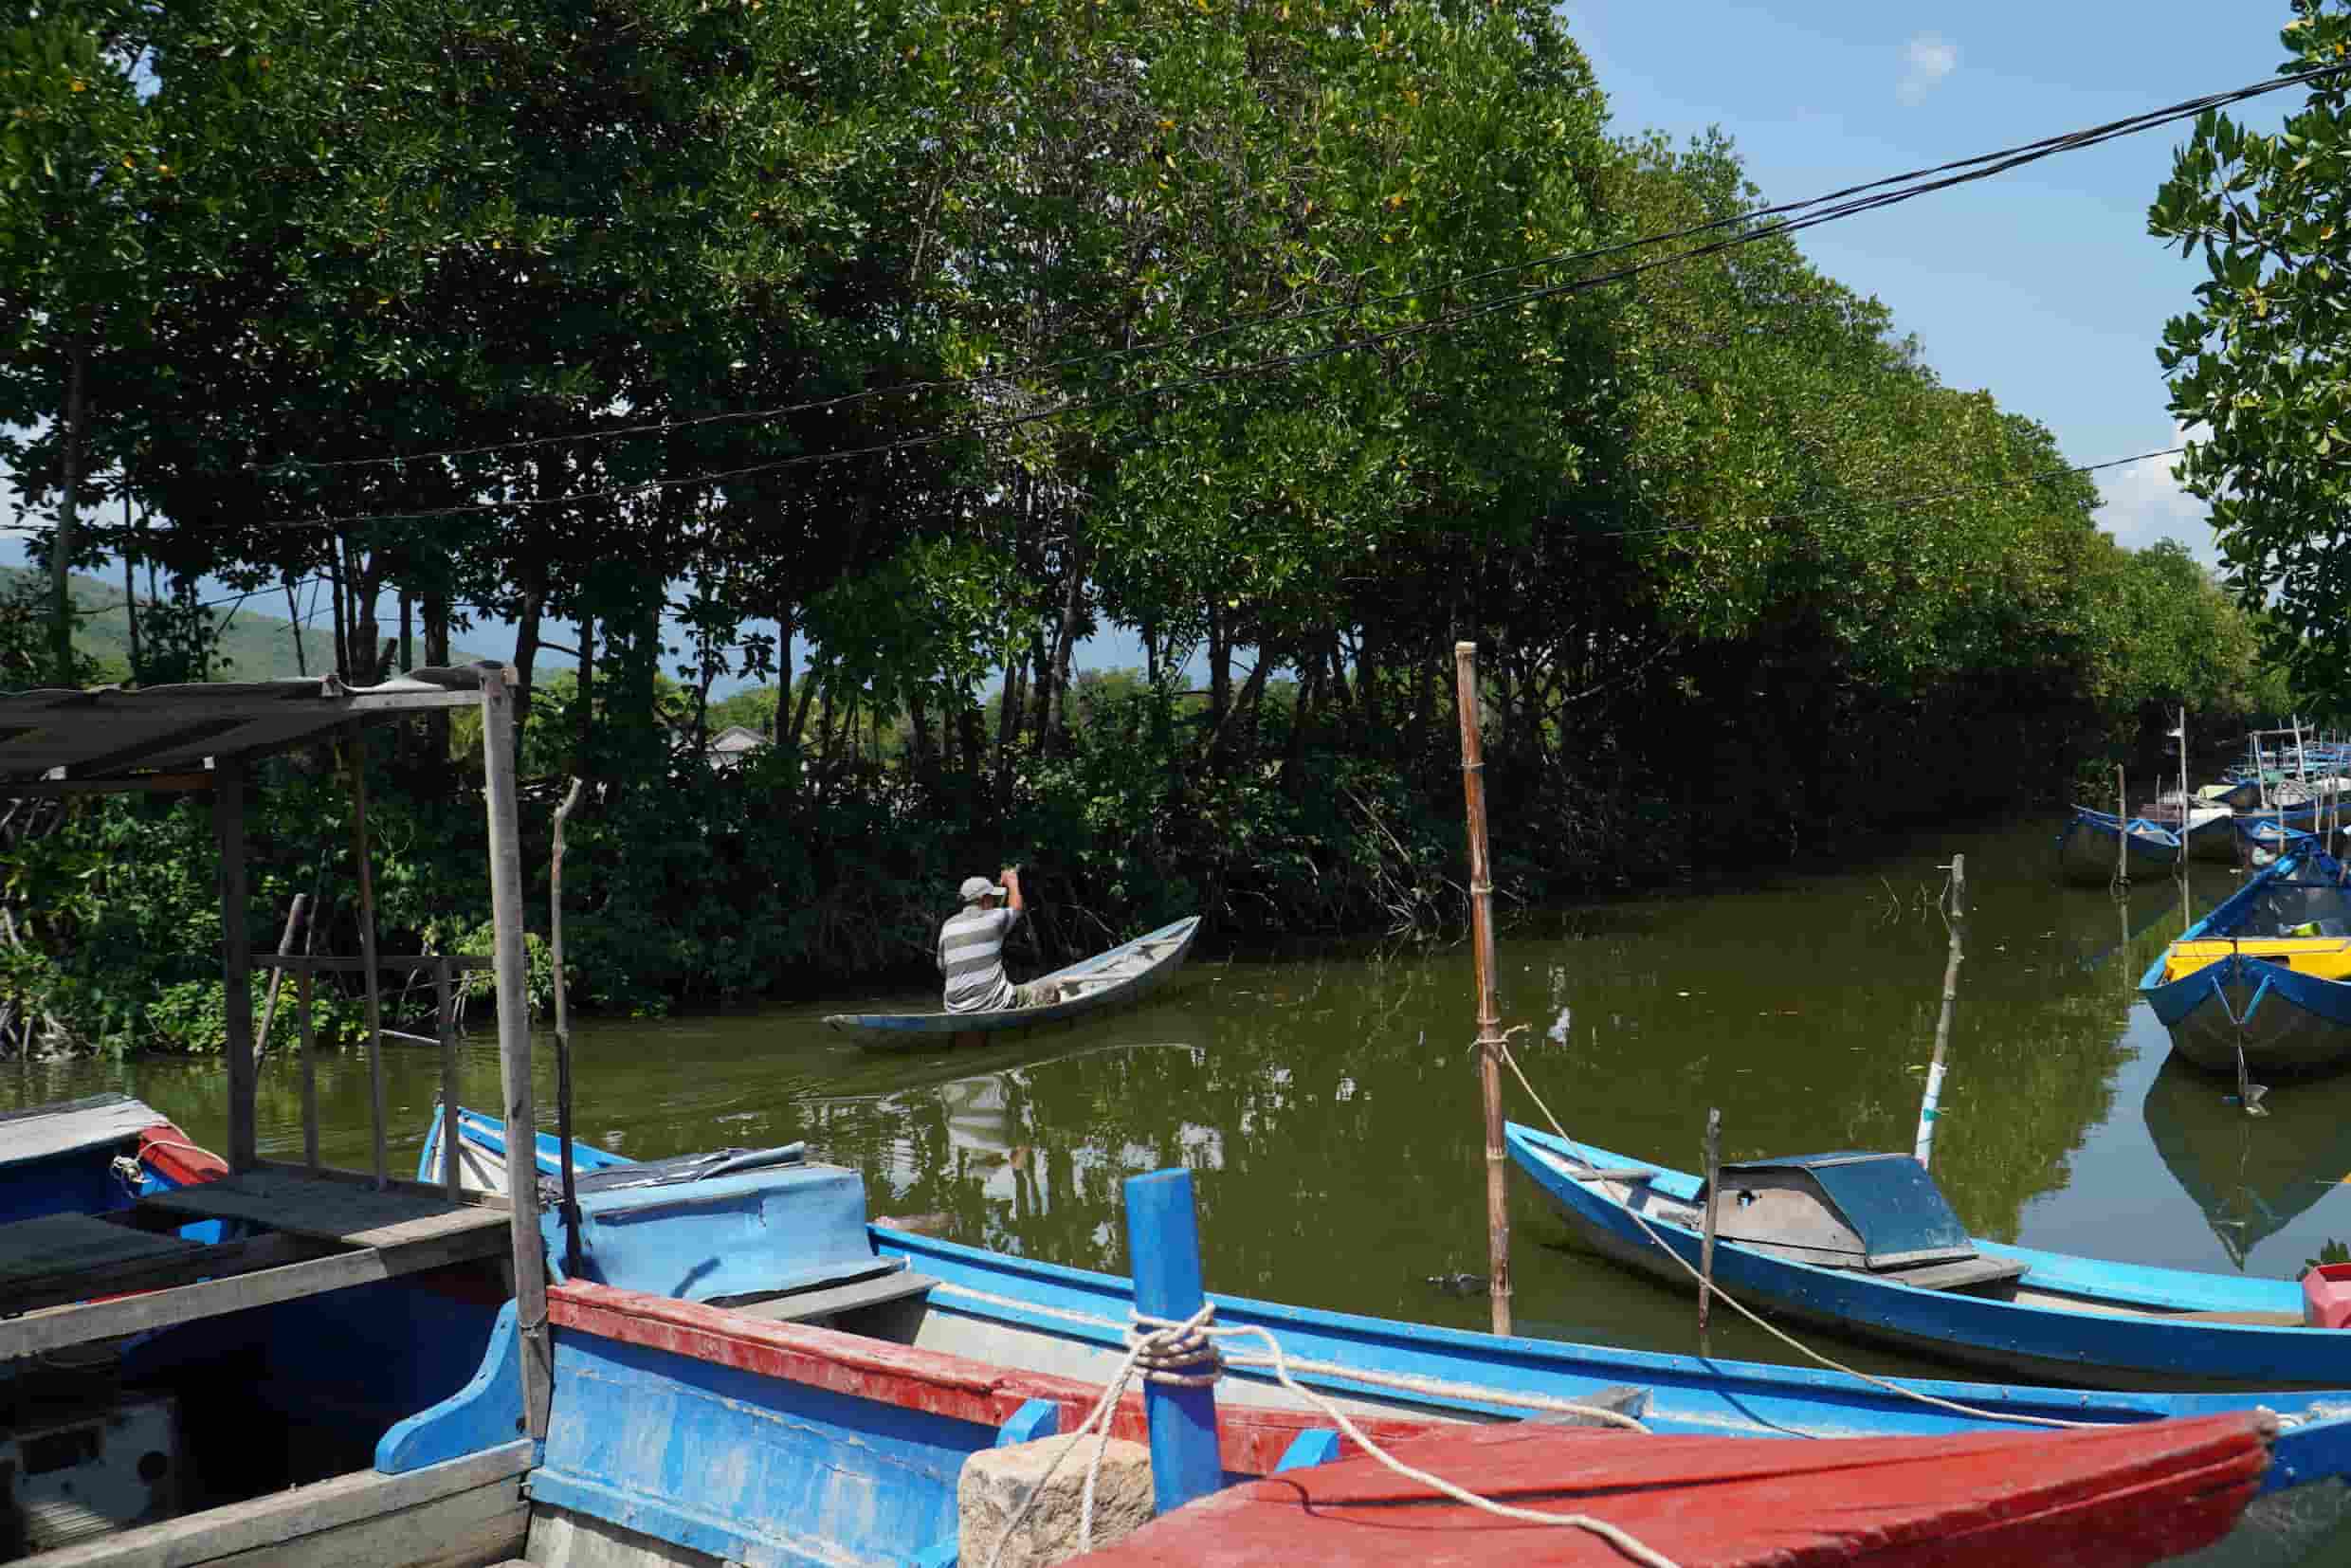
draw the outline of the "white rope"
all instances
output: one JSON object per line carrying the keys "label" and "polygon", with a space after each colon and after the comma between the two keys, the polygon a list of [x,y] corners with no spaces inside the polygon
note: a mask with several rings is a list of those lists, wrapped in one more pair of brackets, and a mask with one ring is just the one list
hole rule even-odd
{"label": "white rope", "polygon": [[[1879,1388],[1932,1406],[1979,1419],[2061,1429],[2101,1427],[2111,1423],[2076,1421],[1980,1409],[1934,1395],[1850,1367],[1817,1351],[1765,1320],[1706,1278],[1662,1237],[1629,1202],[1618,1206],[1662,1251],[1694,1279],[1704,1290],[1793,1349],[1823,1366]],[[1573,1148],[1577,1146],[1536,1091],[1504,1042],[1500,1049],[1504,1060],[1560,1139]],[[1597,1161],[1585,1160],[1588,1168],[1596,1168]]]}
{"label": "white rope", "polygon": [[[1340,1363],[1287,1357],[1287,1365],[1299,1374],[1389,1390],[1422,1400],[1450,1400],[1573,1416],[1643,1432],[1649,1431],[1639,1419],[1611,1409],[1543,1395],[1503,1390],[1482,1385],[1401,1374],[1384,1374]],[[1100,1315],[1051,1306],[992,1293],[965,1285],[944,1284],[934,1287],[933,1295],[951,1294],[980,1304],[1063,1320],[1091,1327],[1120,1331],[1125,1325]],[[1237,1355],[1225,1358],[1227,1370],[1259,1370],[1272,1367],[1271,1358]]]}
{"label": "white rope", "polygon": [[1394,1473],[1466,1504],[1497,1517],[1548,1525],[1583,1529],[1601,1538],[1644,1568],[1679,1568],[1675,1562],[1608,1522],[1588,1515],[1549,1513],[1494,1502],[1434,1474],[1402,1464],[1358,1429],[1338,1405],[1294,1379],[1280,1343],[1270,1332],[1256,1325],[1213,1326],[1214,1303],[1206,1302],[1181,1322],[1133,1315],[1126,1329],[1130,1346],[1099,1399],[1003,1529],[985,1566],[997,1568],[1005,1550],[1063,1464],[1089,1433],[1099,1432],[1082,1489],[1079,1554],[1092,1550],[1096,1484],[1110,1438],[1111,1419],[1128,1385],[1139,1371],[1146,1380],[1177,1387],[1205,1388],[1216,1381],[1220,1360],[1216,1340],[1250,1335],[1264,1341],[1269,1354],[1264,1360],[1283,1386],[1329,1419],[1361,1449]]}

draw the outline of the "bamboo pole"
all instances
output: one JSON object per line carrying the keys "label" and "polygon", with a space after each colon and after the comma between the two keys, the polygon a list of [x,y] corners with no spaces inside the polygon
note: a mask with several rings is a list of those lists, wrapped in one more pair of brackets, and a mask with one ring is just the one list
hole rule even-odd
{"label": "bamboo pole", "polygon": [[1967,905],[1963,855],[1956,853],[1950,866],[1949,947],[1935,1043],[1923,1098],[1914,1154],[1922,1166],[1929,1166],[1942,1085],[1944,1080],[1956,1003],[1957,984],[1963,955]]}
{"label": "bamboo pole", "polygon": [[353,837],[360,908],[359,933],[368,1030],[374,1176],[379,1190],[389,1185],[385,1069],[382,1058],[381,994],[377,967],[377,936],[373,887],[371,848],[367,824],[367,795],[365,776],[365,748],[356,725],[352,726],[344,748],[350,770],[354,809]]}
{"label": "bamboo pole", "polygon": [[1481,1084],[1485,1146],[1490,1290],[1493,1332],[1503,1336],[1512,1333],[1506,1156],[1501,1101],[1501,1054],[1505,1043],[1499,1027],[1491,907],[1491,883],[1479,708],[1475,642],[1456,643],[1457,697],[1469,853],[1473,969],[1477,993]]}
{"label": "bamboo pole", "polygon": [[515,1302],[522,1344],[521,1377],[527,1434],[538,1441],[547,1434],[553,1364],[547,1323],[545,1259],[539,1228],[536,1162],[536,1125],[526,981],[521,862],[515,770],[516,735],[510,668],[484,670],[482,701],[486,803],[495,939],[495,975],[501,1072]]}
{"label": "bamboo pole", "polygon": [[1709,1108],[1703,1149],[1706,1194],[1702,1240],[1701,1285],[1698,1319],[1701,1357],[1710,1355],[1707,1340],[1713,1284],[1713,1265],[1721,1194],[1721,1169],[1720,1138],[1722,1120],[1720,1108]]}
{"label": "bamboo pole", "polygon": [[[264,1060],[284,972],[282,966],[273,971],[255,1047],[256,1067]],[[281,957],[290,957],[308,910],[309,894],[297,892],[292,902],[277,952]]]}
{"label": "bamboo pole", "polygon": [[555,1030],[556,1055],[562,1219],[565,1238],[564,1274],[575,1277],[579,1268],[580,1248],[574,1152],[572,1080],[563,939],[561,883],[565,845],[565,824],[581,796],[584,781],[575,776],[555,814],[551,863],[551,957],[553,969]]}

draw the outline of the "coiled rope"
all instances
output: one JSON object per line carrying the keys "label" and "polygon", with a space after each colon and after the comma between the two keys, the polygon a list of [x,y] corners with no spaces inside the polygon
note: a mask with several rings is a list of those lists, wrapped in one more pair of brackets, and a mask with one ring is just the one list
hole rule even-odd
{"label": "coiled rope", "polygon": [[1110,1419],[1130,1382],[1138,1377],[1170,1387],[1211,1387],[1225,1370],[1217,1340],[1247,1336],[1262,1340],[1268,1352],[1263,1360],[1282,1386],[1327,1418],[1360,1449],[1394,1473],[1476,1510],[1500,1518],[1548,1526],[1580,1529],[1596,1536],[1644,1568],[1679,1568],[1675,1562],[1614,1524],[1591,1515],[1552,1513],[1493,1501],[1442,1477],[1400,1462],[1361,1431],[1336,1403],[1295,1380],[1279,1340],[1260,1325],[1214,1326],[1215,1304],[1207,1302],[1180,1322],[1132,1314],[1126,1331],[1129,1347],[1118,1370],[1077,1430],[1006,1525],[989,1558],[986,1568],[997,1568],[1005,1549],[1065,1461],[1089,1433],[1098,1435],[1082,1491],[1079,1552],[1092,1550],[1096,1485],[1110,1437]]}

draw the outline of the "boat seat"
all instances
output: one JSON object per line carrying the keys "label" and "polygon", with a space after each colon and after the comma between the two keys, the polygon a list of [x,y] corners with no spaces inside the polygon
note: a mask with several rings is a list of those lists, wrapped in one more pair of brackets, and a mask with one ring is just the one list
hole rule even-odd
{"label": "boat seat", "polygon": [[1939,1291],[1981,1292],[1993,1287],[2011,1286],[2028,1271],[2031,1266],[2021,1261],[1978,1255],[1955,1261],[1885,1271],[1877,1276],[1923,1289]]}
{"label": "boat seat", "polygon": [[2261,1310],[2192,1311],[2164,1315],[2167,1321],[2178,1321],[2215,1323],[2278,1327],[2296,1327],[2310,1326],[2302,1314]]}
{"label": "boat seat", "polygon": [[939,1283],[936,1278],[901,1267],[849,1283],[805,1289],[742,1304],[728,1304],[725,1309],[770,1322],[800,1322],[831,1318],[843,1313],[925,1294]]}

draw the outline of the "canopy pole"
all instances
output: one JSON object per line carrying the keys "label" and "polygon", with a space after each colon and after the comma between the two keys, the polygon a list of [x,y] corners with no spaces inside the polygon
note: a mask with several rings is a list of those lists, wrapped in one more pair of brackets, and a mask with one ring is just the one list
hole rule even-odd
{"label": "canopy pole", "polygon": [[348,731],[345,752],[352,780],[354,849],[360,907],[360,943],[367,1020],[373,1144],[373,1176],[379,1191],[389,1185],[387,1098],[382,1046],[380,980],[376,967],[378,952],[370,837],[368,832],[365,745],[357,724]]}
{"label": "canopy pole", "polygon": [[529,1436],[543,1441],[548,1428],[552,1370],[547,1321],[545,1260],[539,1228],[536,1160],[536,1126],[526,982],[522,882],[516,777],[513,670],[502,666],[484,670],[482,696],[486,805],[495,939],[494,956],[516,1307],[521,1335],[523,1404]]}
{"label": "canopy pole", "polygon": [[562,1204],[561,1215],[565,1239],[564,1272],[568,1278],[578,1274],[580,1255],[579,1216],[576,1201],[574,1146],[572,1080],[563,940],[561,881],[565,847],[564,829],[581,795],[584,781],[575,776],[555,814],[551,861],[551,952],[557,1075],[558,1130]]}
{"label": "canopy pole", "polygon": [[1714,1293],[1713,1273],[1721,1194],[1721,1112],[1719,1108],[1709,1108],[1703,1145],[1706,1205],[1704,1216],[1698,1324],[1701,1358],[1710,1358],[1709,1324],[1711,1300]]}
{"label": "canopy pole", "polygon": [[232,1171],[251,1170],[258,1161],[256,1127],[256,1072],[250,985],[251,964],[245,811],[246,763],[241,757],[220,757],[213,764],[213,815],[218,849],[223,943],[225,1052],[228,1082],[228,1163]]}
{"label": "canopy pole", "polygon": [[1500,1058],[1505,1043],[1499,1025],[1491,909],[1491,873],[1488,854],[1475,642],[1456,643],[1457,696],[1469,852],[1473,968],[1477,996],[1482,1103],[1485,1133],[1492,1332],[1502,1336],[1512,1333],[1507,1173],[1501,1098]]}

